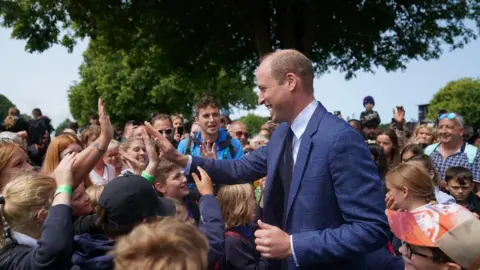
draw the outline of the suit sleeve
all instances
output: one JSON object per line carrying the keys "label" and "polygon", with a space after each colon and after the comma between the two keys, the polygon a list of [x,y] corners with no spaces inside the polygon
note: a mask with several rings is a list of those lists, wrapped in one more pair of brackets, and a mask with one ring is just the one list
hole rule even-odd
{"label": "suit sleeve", "polygon": [[342,213],[345,223],[338,227],[315,231],[293,234],[292,241],[296,257],[300,266],[335,263],[351,259],[373,251],[387,245],[389,228],[385,212],[385,204],[378,172],[367,148],[360,135],[352,129],[343,129],[334,134],[329,151],[328,158],[330,173],[338,203]]}
{"label": "suit sleeve", "polygon": [[198,174],[197,167],[199,166],[206,170],[214,183],[219,184],[240,184],[253,182],[265,176],[267,172],[267,151],[266,147],[261,147],[243,158],[238,160],[223,160],[207,159],[199,157],[192,157],[192,161],[190,169],[190,173],[195,172]]}

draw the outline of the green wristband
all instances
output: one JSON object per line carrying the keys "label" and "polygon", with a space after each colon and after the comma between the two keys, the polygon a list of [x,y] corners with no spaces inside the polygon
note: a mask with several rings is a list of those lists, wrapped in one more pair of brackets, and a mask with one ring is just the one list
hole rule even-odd
{"label": "green wristband", "polygon": [[142,172],[141,176],[151,183],[153,183],[155,178],[147,172],[146,171],[142,171]]}
{"label": "green wristband", "polygon": [[72,187],[67,185],[59,185],[56,190],[55,195],[55,196],[59,194],[60,193],[65,193],[71,196],[72,194]]}

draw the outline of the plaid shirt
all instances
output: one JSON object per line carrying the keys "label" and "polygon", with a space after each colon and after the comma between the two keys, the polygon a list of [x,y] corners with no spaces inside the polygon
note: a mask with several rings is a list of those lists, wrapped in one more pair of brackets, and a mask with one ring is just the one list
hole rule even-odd
{"label": "plaid shirt", "polygon": [[430,155],[431,159],[434,161],[435,165],[436,172],[439,177],[441,177],[442,181],[445,181],[445,174],[447,169],[451,167],[464,167],[468,169],[473,173],[474,181],[480,183],[480,151],[477,151],[473,164],[470,164],[466,153],[461,151],[464,147],[460,149],[455,153],[444,160],[440,152],[439,146]]}

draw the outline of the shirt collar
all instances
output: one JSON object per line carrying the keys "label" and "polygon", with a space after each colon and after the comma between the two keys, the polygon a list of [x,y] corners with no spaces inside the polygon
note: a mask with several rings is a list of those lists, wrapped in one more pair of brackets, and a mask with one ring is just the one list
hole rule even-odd
{"label": "shirt collar", "polygon": [[38,247],[37,240],[29,236],[12,230],[11,233],[12,238],[19,244],[21,245],[25,245],[34,248]]}
{"label": "shirt collar", "polygon": [[301,137],[305,131],[307,127],[309,121],[318,106],[318,101],[314,100],[304,108],[291,124],[291,128],[297,139]]}

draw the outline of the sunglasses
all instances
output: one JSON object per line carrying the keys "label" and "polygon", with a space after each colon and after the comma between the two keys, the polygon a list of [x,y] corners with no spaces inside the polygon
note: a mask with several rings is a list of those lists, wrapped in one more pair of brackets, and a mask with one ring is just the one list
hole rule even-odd
{"label": "sunglasses", "polygon": [[157,130],[160,134],[164,134],[164,131],[166,135],[171,135],[173,131],[171,128],[168,128],[164,130],[160,130],[162,129]]}
{"label": "sunglasses", "polygon": [[456,119],[454,118],[458,115],[457,114],[452,112],[450,113],[444,113],[439,115],[438,120],[442,120],[446,118],[450,120]]}
{"label": "sunglasses", "polygon": [[249,137],[249,133],[247,132],[238,131],[234,134],[238,137],[246,136],[244,137],[248,138]]}

